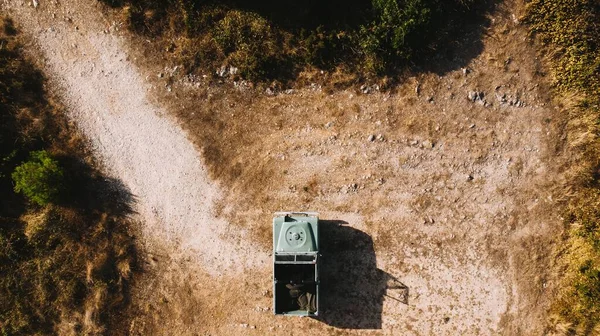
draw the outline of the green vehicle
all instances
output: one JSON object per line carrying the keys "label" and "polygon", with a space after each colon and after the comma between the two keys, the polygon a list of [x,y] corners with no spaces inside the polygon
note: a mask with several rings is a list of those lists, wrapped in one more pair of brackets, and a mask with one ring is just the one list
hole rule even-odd
{"label": "green vehicle", "polygon": [[274,266],[273,270],[274,280],[273,298],[274,312],[277,315],[308,316],[319,316],[319,278],[318,274],[319,262],[319,232],[318,228],[319,222],[318,213],[312,212],[276,212],[273,218],[273,258]]}

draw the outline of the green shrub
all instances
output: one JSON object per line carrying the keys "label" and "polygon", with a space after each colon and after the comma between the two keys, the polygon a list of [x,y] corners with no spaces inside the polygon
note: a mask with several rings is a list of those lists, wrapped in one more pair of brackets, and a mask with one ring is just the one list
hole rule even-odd
{"label": "green shrub", "polygon": [[30,159],[16,168],[12,175],[13,180],[15,184],[14,188],[16,192],[21,192],[32,201],[42,206],[52,202],[56,202],[63,187],[63,172],[57,161],[50,157],[46,151],[35,151],[30,153]]}
{"label": "green shrub", "polygon": [[366,42],[362,45],[366,47],[367,52],[374,52],[378,49],[384,51],[386,57],[397,57],[401,59],[409,59],[411,56],[411,46],[406,39],[412,34],[424,33],[430,22],[431,14],[431,10],[426,2],[422,0],[410,0],[403,2],[402,6],[395,0],[373,0],[372,2],[376,17],[375,21],[366,29],[363,28],[362,32],[369,32],[363,38]]}

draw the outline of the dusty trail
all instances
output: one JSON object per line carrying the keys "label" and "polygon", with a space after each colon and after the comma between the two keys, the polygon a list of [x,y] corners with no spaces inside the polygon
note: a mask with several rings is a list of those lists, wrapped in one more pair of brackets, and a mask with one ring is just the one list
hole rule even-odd
{"label": "dusty trail", "polygon": [[43,60],[42,65],[50,80],[60,91],[59,95],[68,107],[69,116],[91,143],[91,147],[109,174],[121,180],[133,195],[135,211],[139,214],[145,241],[150,249],[157,244],[188,259],[198,257],[210,274],[241,271],[240,259],[256,265],[256,260],[241,258],[251,246],[238,245],[236,250],[218,238],[226,234],[231,238],[244,232],[231,233],[226,231],[229,223],[214,217],[214,203],[219,197],[219,187],[208,177],[199,154],[183,132],[162,108],[151,103],[148,95],[151,89],[130,61],[122,38],[114,31],[119,29],[103,21],[96,2],[82,2],[73,7],[41,1],[37,8],[20,1],[7,1],[3,6],[35,47],[27,50],[37,50]]}

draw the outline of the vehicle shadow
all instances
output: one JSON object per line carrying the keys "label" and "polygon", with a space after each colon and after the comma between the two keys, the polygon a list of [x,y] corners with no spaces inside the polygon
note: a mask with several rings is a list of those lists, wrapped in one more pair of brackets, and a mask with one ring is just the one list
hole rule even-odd
{"label": "vehicle shadow", "polygon": [[347,222],[336,220],[319,220],[320,248],[322,254],[320,272],[320,307],[321,313],[317,320],[335,327],[345,329],[381,329],[383,304],[385,297],[403,304],[408,304],[409,288],[391,275],[377,268],[376,257],[371,237],[366,233],[349,226]]}

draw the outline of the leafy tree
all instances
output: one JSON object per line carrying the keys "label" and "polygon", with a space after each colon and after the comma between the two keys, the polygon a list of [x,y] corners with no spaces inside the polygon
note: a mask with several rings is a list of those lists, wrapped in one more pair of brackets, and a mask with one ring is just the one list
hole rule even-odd
{"label": "leafy tree", "polygon": [[35,151],[30,153],[30,157],[28,161],[15,168],[12,177],[15,184],[14,188],[16,192],[21,192],[32,201],[42,206],[56,201],[63,187],[63,172],[57,161],[52,158],[45,150],[40,151]]}

